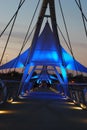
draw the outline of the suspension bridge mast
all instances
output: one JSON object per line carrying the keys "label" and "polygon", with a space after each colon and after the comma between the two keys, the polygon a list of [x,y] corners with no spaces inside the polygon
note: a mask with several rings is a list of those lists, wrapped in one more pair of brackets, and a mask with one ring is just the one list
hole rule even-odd
{"label": "suspension bridge mast", "polygon": [[[42,5],[39,16],[37,21],[36,28],[32,42],[30,49],[30,52],[26,60],[26,64],[22,80],[21,82],[25,83],[23,82],[25,81],[27,77],[28,71],[30,67],[28,64],[30,64],[32,59],[33,53],[35,49],[35,48],[38,38],[40,31],[44,18],[45,17],[47,16],[45,15],[48,5],[49,5],[50,14],[49,16],[51,20],[53,34],[54,34],[56,46],[59,59],[59,64],[63,79],[63,83],[66,84],[67,84],[67,74],[65,69],[63,60],[62,56],[62,52],[59,38],[57,28],[56,12],[55,11],[55,0],[43,0]],[[67,94],[67,87],[64,88],[65,94],[66,96]],[[57,74],[58,76],[59,78],[59,74]]]}

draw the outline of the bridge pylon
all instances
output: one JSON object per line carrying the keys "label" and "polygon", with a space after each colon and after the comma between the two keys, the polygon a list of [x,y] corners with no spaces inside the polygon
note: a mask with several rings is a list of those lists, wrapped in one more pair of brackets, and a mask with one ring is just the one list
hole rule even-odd
{"label": "bridge pylon", "polygon": [[[67,72],[65,68],[64,63],[62,56],[62,50],[58,34],[57,25],[56,15],[55,6],[55,0],[43,0],[40,12],[38,18],[37,22],[36,27],[33,38],[30,49],[29,54],[26,59],[26,62],[24,71],[20,86],[19,92],[22,91],[20,92],[24,92],[25,86],[29,85],[29,82],[31,78],[33,73],[35,70],[38,64],[39,65],[46,66],[51,65],[53,67],[58,79],[61,85],[62,84],[64,87],[64,92],[66,96],[67,94],[67,85],[68,81],[67,76]],[[33,67],[33,68],[29,74],[29,70],[32,65],[31,62],[32,64],[32,60],[34,53],[34,52],[38,43],[38,39],[41,29],[43,22],[43,21],[45,17],[49,17],[51,21],[52,31],[55,41],[55,44],[57,52],[59,59],[59,64],[58,62],[61,71],[62,77],[56,68],[56,65],[50,64],[51,63],[47,64],[43,62],[42,61],[38,63],[34,62]],[[50,14],[48,15],[46,15],[46,11],[49,6],[49,10]]]}

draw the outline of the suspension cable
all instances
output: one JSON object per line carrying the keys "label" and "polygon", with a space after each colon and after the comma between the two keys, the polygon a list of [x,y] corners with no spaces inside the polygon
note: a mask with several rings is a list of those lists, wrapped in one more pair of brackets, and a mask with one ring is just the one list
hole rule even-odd
{"label": "suspension cable", "polygon": [[[29,34],[31,27],[32,24],[35,16],[40,3],[40,0],[38,0],[38,2],[36,6],[35,10],[30,23],[27,31],[25,37],[21,48],[19,53],[17,57],[19,57],[21,53],[23,49],[30,37],[33,32],[33,31],[36,26],[37,25],[34,26],[30,34]],[[13,64],[17,64],[19,59],[20,58],[18,58],[16,62],[16,63]],[[28,37],[28,35],[29,35],[29,36]]]}
{"label": "suspension cable", "polygon": [[[40,0],[38,2],[35,10],[30,23],[27,31],[23,42],[22,46],[18,55],[19,57],[24,47],[29,39],[36,25],[34,26],[30,34],[29,33],[30,32],[30,29],[35,16],[40,2]],[[30,35],[28,37],[28,33]]]}
{"label": "suspension cable", "polygon": [[[3,51],[0,61],[0,65],[1,64],[6,50],[9,40],[11,36],[14,25],[19,11],[18,9],[17,11],[13,21],[9,34],[7,39],[6,44]],[[23,0],[20,0],[18,7],[19,8],[22,1]]]}
{"label": "suspension cable", "polygon": [[[29,37],[28,35],[30,31],[31,26],[33,22],[35,16],[40,2],[40,0],[38,2],[35,10],[30,23],[27,31],[22,45],[22,46],[19,54],[19,56],[22,51],[29,38],[30,36]],[[33,32],[34,27],[32,30]],[[27,38],[28,36],[28,39]]]}
{"label": "suspension cable", "polygon": [[57,23],[57,27],[60,33],[66,44],[69,50],[70,50],[70,48],[62,32],[58,24]]}
{"label": "suspension cable", "polygon": [[[27,38],[23,47],[24,48],[26,44],[30,38],[30,36],[31,36],[33,32],[36,27],[36,23],[35,25]],[[23,50],[24,49],[22,49],[22,50]]]}
{"label": "suspension cable", "polygon": [[[83,16],[86,22],[87,22],[87,19],[84,13],[83,14],[83,9],[82,12],[81,12]],[[78,2],[76,1],[78,0],[75,0],[75,1],[77,5],[80,10],[81,11],[81,8]]]}
{"label": "suspension cable", "polygon": [[58,0],[59,2],[59,4],[62,16],[65,28],[68,40],[68,41],[70,48],[72,54],[73,54],[71,45],[71,41],[70,40],[68,31],[65,19],[62,7],[60,0]]}
{"label": "suspension cable", "polygon": [[[70,39],[69,36],[69,35],[66,23],[63,11],[62,7],[61,2],[62,1],[58,0],[61,12],[64,24],[66,33],[68,40],[70,51],[74,61],[74,64],[77,71],[78,66],[77,68],[77,65],[75,61],[75,58],[73,52]],[[76,71],[77,76],[78,74],[78,72]]]}
{"label": "suspension cable", "polygon": [[[37,25],[35,25],[29,35],[24,45],[24,46],[22,46],[20,51],[17,57],[17,60],[12,64],[10,68],[12,67],[13,67],[15,63],[16,66],[18,62],[22,51],[28,40],[29,40],[36,26]],[[10,72],[10,69],[9,70],[8,72]],[[15,67],[14,70],[15,72]]]}
{"label": "suspension cable", "polygon": [[82,5],[80,0],[78,0],[77,4],[79,2],[80,11],[82,16],[83,23],[86,36],[87,38],[87,30],[86,25],[85,21],[86,23],[83,13]]}
{"label": "suspension cable", "polygon": [[15,16],[22,6],[24,4],[25,0],[22,0],[24,1],[20,3],[20,5],[17,10],[9,21],[8,23],[1,33],[0,36],[1,37],[4,33],[14,18]]}

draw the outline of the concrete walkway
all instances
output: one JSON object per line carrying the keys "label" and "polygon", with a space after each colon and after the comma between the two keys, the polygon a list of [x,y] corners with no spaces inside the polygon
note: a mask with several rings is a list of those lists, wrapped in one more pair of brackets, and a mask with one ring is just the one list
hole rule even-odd
{"label": "concrete walkway", "polygon": [[87,111],[83,110],[75,105],[69,101],[61,99],[48,99],[44,98],[46,99],[27,99],[19,100],[18,102],[14,102],[11,104],[5,104],[4,106],[0,106],[0,130],[66,130],[87,130]]}

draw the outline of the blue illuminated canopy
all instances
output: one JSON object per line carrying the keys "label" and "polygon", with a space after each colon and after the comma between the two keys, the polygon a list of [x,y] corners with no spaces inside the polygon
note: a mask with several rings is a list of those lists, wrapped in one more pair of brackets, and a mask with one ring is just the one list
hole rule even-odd
{"label": "blue illuminated canopy", "polygon": [[[52,31],[48,22],[47,22],[42,32],[38,38],[34,51],[32,56],[31,63],[31,64],[36,65],[52,65],[59,66],[60,68],[59,53],[57,49],[57,46],[54,35]],[[61,45],[61,53],[64,65],[64,67],[68,70],[74,70],[82,72],[86,72],[87,74],[87,68],[74,59],[73,58]],[[30,48],[29,48],[19,56],[7,63],[1,66],[0,67],[0,71],[1,69],[16,68],[24,68],[26,60],[29,55]]]}

